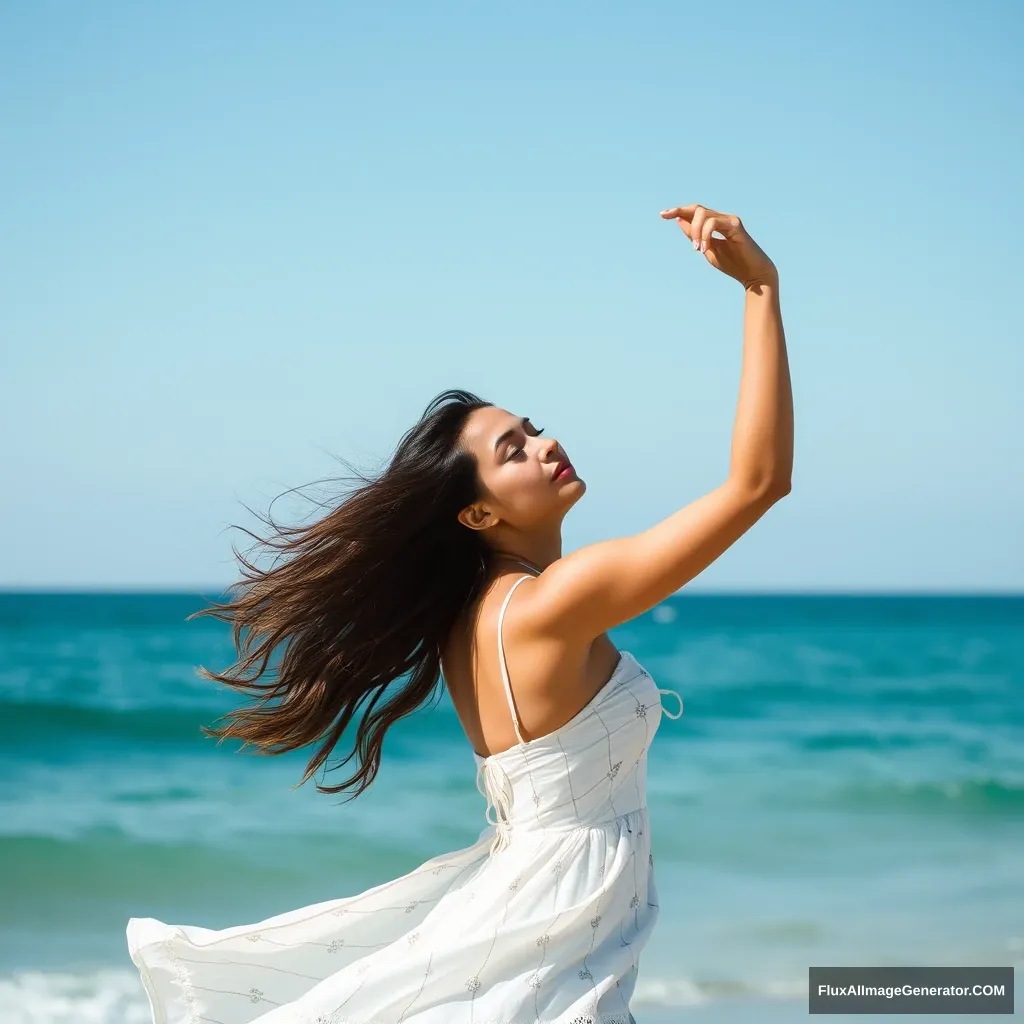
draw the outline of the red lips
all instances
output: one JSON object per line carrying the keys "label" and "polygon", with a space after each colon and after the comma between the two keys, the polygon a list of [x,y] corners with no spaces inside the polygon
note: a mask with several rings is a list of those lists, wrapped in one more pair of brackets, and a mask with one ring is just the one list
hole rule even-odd
{"label": "red lips", "polygon": [[574,467],[566,460],[560,460],[556,465],[554,473],[552,477],[553,481],[559,479],[560,476],[567,471],[572,472]]}

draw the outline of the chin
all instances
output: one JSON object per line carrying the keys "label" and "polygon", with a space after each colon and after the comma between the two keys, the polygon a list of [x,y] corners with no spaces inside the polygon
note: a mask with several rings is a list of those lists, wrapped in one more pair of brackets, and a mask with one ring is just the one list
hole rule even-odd
{"label": "chin", "polygon": [[[578,478],[571,482],[572,490],[568,491],[568,495],[571,499],[573,503],[581,498],[585,494],[587,487],[586,483],[582,478]],[[567,489],[571,485],[566,485]]]}

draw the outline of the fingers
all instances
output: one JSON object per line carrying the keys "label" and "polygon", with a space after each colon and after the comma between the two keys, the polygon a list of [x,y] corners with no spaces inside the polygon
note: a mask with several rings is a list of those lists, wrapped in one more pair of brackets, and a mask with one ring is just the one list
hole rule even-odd
{"label": "fingers", "polygon": [[666,220],[673,219],[677,219],[678,226],[688,238],[692,240],[693,236],[691,231],[689,222],[696,208],[696,203],[690,206],[673,208],[661,211],[660,216]]}
{"label": "fingers", "polygon": [[695,250],[701,248],[703,236],[703,227],[708,217],[708,209],[698,204],[695,208],[691,223],[689,236]]}
{"label": "fingers", "polygon": [[689,221],[697,207],[697,204],[693,204],[683,207],[678,207],[662,211],[660,215],[667,219],[684,218]]}
{"label": "fingers", "polygon": [[735,239],[742,231],[742,225],[739,217],[710,209],[699,204],[693,204],[661,211],[660,215],[665,219],[677,219],[680,227],[691,241],[695,249],[706,252],[713,239],[712,232],[716,231],[727,239]]}
{"label": "fingers", "polygon": [[703,223],[701,229],[699,247],[701,252],[706,252],[709,245],[713,240],[712,235],[713,231],[718,230],[720,234],[725,234],[726,228],[721,222],[723,219],[719,216],[709,216]]}

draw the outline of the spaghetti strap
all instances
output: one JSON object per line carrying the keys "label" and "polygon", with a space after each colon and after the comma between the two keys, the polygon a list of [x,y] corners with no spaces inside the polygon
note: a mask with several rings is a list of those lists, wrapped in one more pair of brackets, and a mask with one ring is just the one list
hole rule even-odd
{"label": "spaghetti strap", "polygon": [[505,597],[499,613],[497,631],[499,660],[505,692],[516,735],[520,746],[525,743],[521,733],[520,727],[512,695],[509,677],[502,639],[502,625],[506,609],[510,599],[518,585],[526,579],[535,578],[530,575],[523,575],[513,583]]}

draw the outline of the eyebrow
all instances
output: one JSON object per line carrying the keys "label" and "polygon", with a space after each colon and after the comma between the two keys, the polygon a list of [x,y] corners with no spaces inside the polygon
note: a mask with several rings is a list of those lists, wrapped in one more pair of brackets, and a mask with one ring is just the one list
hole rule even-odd
{"label": "eyebrow", "polygon": [[[500,445],[514,435],[515,431],[515,428],[511,428],[500,435],[494,442],[494,450],[496,453]],[[530,416],[526,416],[521,419],[520,424],[525,433],[526,425],[530,420]]]}

